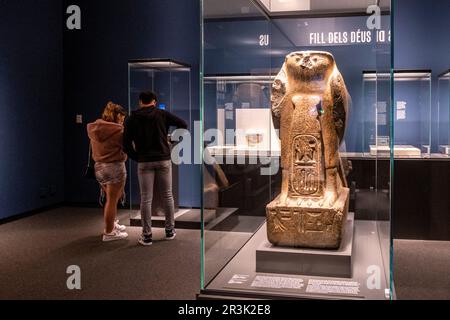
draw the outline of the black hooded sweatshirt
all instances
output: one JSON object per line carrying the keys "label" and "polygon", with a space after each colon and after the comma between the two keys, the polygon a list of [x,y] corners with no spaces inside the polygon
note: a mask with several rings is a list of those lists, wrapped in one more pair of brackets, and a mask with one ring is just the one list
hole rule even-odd
{"label": "black hooded sweatshirt", "polygon": [[170,160],[171,156],[170,146],[168,140],[168,132],[170,127],[174,127],[183,129],[187,129],[187,125],[185,121],[166,111],[153,107],[145,107],[134,111],[126,121],[124,127],[123,146],[125,151],[130,158],[138,162],[152,162]]}

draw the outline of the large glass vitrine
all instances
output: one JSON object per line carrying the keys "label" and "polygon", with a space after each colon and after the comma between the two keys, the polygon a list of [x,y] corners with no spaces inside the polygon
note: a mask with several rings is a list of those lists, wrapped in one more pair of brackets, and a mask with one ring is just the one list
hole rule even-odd
{"label": "large glass vitrine", "polygon": [[438,78],[438,142],[439,152],[444,155],[450,156],[450,69],[440,75]]}
{"label": "large glass vitrine", "polygon": [[[392,251],[390,222],[392,152],[386,157],[377,154],[366,159],[360,156],[365,150],[363,139],[367,114],[362,78],[363,70],[374,70],[372,105],[383,105],[385,116],[383,123],[376,121],[372,139],[377,143],[384,139],[392,145],[393,110],[392,105],[394,88],[391,84],[391,62],[390,1],[374,2],[370,9],[379,14],[379,25],[369,28],[368,2],[326,1],[234,0],[230,1],[202,0],[202,19],[201,108],[203,128],[203,164],[201,296],[211,298],[225,297],[248,298],[393,299],[393,283],[391,275],[391,255]],[[352,99],[346,121],[346,131],[339,141],[342,158],[341,168],[349,189],[349,209],[343,224],[342,240],[338,249],[307,248],[303,245],[283,246],[269,242],[267,205],[282,193],[284,176],[294,176],[295,164],[311,163],[306,153],[302,157],[297,148],[293,169],[288,169],[283,163],[285,147],[280,139],[280,119],[274,116],[280,91],[280,71],[287,60],[299,57],[310,66],[323,63],[324,51],[332,54]],[[302,237],[311,237],[328,232],[331,224],[312,212],[320,212],[314,201],[306,197],[298,200],[298,209],[283,213],[278,223],[278,236],[286,238],[287,233],[293,234],[293,243],[299,244]],[[297,99],[318,99],[310,114],[321,115],[328,100],[318,93],[324,91],[316,87]],[[306,142],[312,155],[319,154],[317,140],[310,139]],[[320,77],[307,78],[326,87]],[[338,112],[341,95],[334,98]],[[311,187],[299,184],[304,193]],[[310,204],[313,211],[301,211]],[[304,124],[297,119],[296,130]],[[314,51],[307,53],[289,55],[300,51]],[[321,175],[319,181],[330,179]],[[305,78],[297,83],[304,86]]]}
{"label": "large glass vitrine", "polygon": [[[129,113],[139,108],[139,96],[141,92],[148,91],[154,92],[158,98],[157,108],[170,112],[184,120],[190,125],[192,121],[191,100],[191,67],[187,64],[169,59],[137,59],[128,61],[129,85]],[[175,217],[177,221],[188,215],[197,215],[197,221],[190,219],[199,226],[200,222],[200,213],[190,210],[193,192],[189,182],[194,172],[192,165],[185,162],[178,164],[176,160],[172,167],[173,189],[176,211]],[[130,225],[135,226],[141,226],[139,182],[137,172],[137,164],[129,159],[128,182],[128,195],[130,210]],[[155,192],[152,205],[153,223],[155,227],[164,227],[164,214],[161,209],[158,191]],[[169,133],[168,140],[172,147],[181,139],[172,139],[173,128]],[[179,160],[180,154],[173,153],[173,157]]]}

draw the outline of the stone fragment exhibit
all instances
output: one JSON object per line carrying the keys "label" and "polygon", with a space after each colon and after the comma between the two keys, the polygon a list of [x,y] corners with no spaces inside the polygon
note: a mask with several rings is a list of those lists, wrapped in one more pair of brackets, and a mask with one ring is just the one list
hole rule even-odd
{"label": "stone fragment exhibit", "polygon": [[333,56],[328,52],[302,51],[287,55],[284,65],[273,83],[271,100],[274,123],[281,140],[281,155],[282,181],[281,194],[266,207],[268,240],[274,245],[293,247],[329,249],[337,249],[340,245],[349,205],[349,191],[339,150],[340,145],[343,141],[347,120],[350,98],[343,78],[339,71]]}

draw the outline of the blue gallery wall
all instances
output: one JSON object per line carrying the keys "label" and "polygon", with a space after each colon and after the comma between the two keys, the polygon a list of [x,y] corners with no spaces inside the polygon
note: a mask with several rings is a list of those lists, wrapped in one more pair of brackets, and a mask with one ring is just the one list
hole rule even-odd
{"label": "blue gallery wall", "polygon": [[433,73],[437,75],[450,67],[450,34],[448,33],[450,29],[450,21],[449,17],[450,7],[450,1],[444,0],[431,0],[427,1],[417,0],[395,0],[395,46],[394,50],[395,56],[395,68],[432,69]]}
{"label": "blue gallery wall", "polygon": [[[91,203],[96,201],[98,186],[93,182],[87,181],[81,176],[86,162],[88,143],[85,124],[98,118],[106,102],[111,100],[124,106],[128,106],[128,60],[144,58],[170,58],[190,64],[192,68],[192,118],[199,120],[199,78],[198,74],[200,42],[199,3],[195,0],[75,0],[65,1],[66,5],[75,4],[80,6],[82,14],[82,29],[78,31],[64,31],[65,109],[66,132],[65,149],[66,166],[65,171],[66,201],[73,203]],[[180,184],[185,187],[180,188],[180,205],[199,207],[200,203],[200,168],[193,166],[180,177]],[[82,114],[85,122],[81,125],[75,123],[76,114]],[[133,173],[132,179],[136,180],[137,176]]]}
{"label": "blue gallery wall", "polygon": [[0,1],[0,108],[1,112],[0,127],[0,219],[8,217],[62,202],[64,198],[63,120],[62,55],[62,5],[60,1],[52,0],[16,0],[16,1]]}

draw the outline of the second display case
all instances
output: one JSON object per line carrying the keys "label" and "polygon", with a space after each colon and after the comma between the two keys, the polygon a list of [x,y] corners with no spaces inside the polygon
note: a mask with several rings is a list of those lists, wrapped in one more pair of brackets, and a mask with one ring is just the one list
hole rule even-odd
{"label": "second display case", "polygon": [[444,155],[450,156],[450,69],[438,76],[438,117],[439,115],[438,124],[438,142],[439,152]]}
{"label": "second display case", "polygon": [[[394,158],[429,158],[431,153],[431,70],[394,70],[394,106],[393,115],[394,137]],[[381,94],[391,85],[391,75],[368,71],[363,73],[363,90],[365,114],[363,142],[365,155],[386,157],[390,157],[389,117],[391,116],[387,107],[389,96],[379,99]]]}

